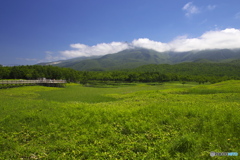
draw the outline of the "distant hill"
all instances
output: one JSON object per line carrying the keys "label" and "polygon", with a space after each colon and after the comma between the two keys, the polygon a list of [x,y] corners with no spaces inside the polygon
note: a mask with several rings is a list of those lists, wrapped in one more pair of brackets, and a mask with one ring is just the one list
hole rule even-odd
{"label": "distant hill", "polygon": [[78,70],[108,70],[132,68],[148,64],[156,64],[169,63],[168,59],[168,55],[165,53],[160,53],[153,50],[141,49],[135,49],[133,50],[126,50],[119,52],[115,54],[110,54],[103,56],[100,58],[83,61],[74,66],[71,67]]}
{"label": "distant hill", "polygon": [[133,69],[129,69],[129,71],[140,72],[158,72],[166,74],[171,74],[171,73],[175,74],[186,75],[194,75],[199,76],[197,75],[214,76],[235,76],[240,77],[240,60],[233,60],[235,61],[225,63],[207,62],[208,63],[190,62],[185,62],[171,65],[167,64],[153,64],[141,66]]}
{"label": "distant hill", "polygon": [[[70,68],[77,70],[84,71],[82,70],[91,71],[116,70],[123,69],[129,69],[139,67],[144,65],[153,64],[175,64],[184,62],[207,63],[226,62],[231,62],[237,64],[239,63],[240,55],[240,50],[231,50],[227,49],[215,50],[192,51],[186,52],[158,52],[154,50],[147,49],[141,48],[137,48],[133,49],[130,49],[119,52],[118,53],[95,57],[81,57],[68,60],[48,63],[44,63],[44,65],[51,65]],[[43,65],[42,63],[38,65]]]}
{"label": "distant hill", "polygon": [[230,65],[240,66],[240,59],[235,59],[237,60],[233,60],[229,62],[228,63],[232,64]]}
{"label": "distant hill", "polygon": [[198,59],[193,61],[195,63],[213,63],[215,62],[207,59]]}
{"label": "distant hill", "polygon": [[92,59],[102,57],[100,56],[93,56],[89,57],[79,57],[71,59],[66,60],[62,60],[53,62],[44,62],[36,64],[38,65],[43,65],[41,66],[50,65],[55,65],[59,66],[64,67],[72,66],[73,64],[78,63],[83,60]]}
{"label": "distant hill", "polygon": [[196,60],[203,59],[215,62],[220,62],[231,59],[231,60],[236,59],[240,59],[240,50],[232,50],[226,49],[223,49],[219,50],[209,50],[195,51],[183,52],[177,53],[175,52],[169,53],[170,58],[171,56],[171,61],[172,63],[187,62],[192,62]]}

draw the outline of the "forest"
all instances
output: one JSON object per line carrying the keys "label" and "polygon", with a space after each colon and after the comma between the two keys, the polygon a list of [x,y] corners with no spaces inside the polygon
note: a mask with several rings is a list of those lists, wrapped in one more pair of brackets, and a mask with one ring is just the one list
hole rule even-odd
{"label": "forest", "polygon": [[17,66],[9,67],[0,66],[0,79],[36,79],[40,78],[55,79],[64,79],[70,82],[79,82],[83,84],[90,83],[95,81],[108,82],[106,81],[123,82],[159,82],[180,81],[184,83],[188,81],[194,81],[200,84],[206,82],[215,83],[227,80],[240,80],[240,65],[237,63],[197,63],[189,62],[187,63],[182,63],[173,65],[165,64],[156,64],[146,65],[132,69],[119,70],[109,71],[77,71],[73,69],[67,68],[62,68],[54,66],[43,66],[37,65]]}
{"label": "forest", "polygon": [[69,82],[76,82],[80,80],[80,76],[79,72],[72,69],[67,68],[63,68],[50,66],[30,65],[25,65],[27,66],[22,66],[4,67],[0,67],[0,79],[26,79],[28,80],[41,78],[54,79],[64,79],[68,81]]}

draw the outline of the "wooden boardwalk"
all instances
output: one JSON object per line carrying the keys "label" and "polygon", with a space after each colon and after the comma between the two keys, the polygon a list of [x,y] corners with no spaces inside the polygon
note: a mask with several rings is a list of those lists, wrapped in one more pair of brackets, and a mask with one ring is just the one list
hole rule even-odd
{"label": "wooden boardwalk", "polygon": [[62,84],[67,83],[66,80],[57,80],[45,79],[43,80],[0,80],[0,84]]}

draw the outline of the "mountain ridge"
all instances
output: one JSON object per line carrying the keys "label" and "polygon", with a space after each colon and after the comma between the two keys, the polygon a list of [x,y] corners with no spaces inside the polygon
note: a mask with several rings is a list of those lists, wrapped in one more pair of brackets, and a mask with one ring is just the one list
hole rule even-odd
{"label": "mountain ridge", "polygon": [[[133,49],[129,49],[121,51],[117,53],[109,54],[101,56],[84,57],[80,57],[68,60],[54,62],[46,63],[43,65],[52,65],[62,67],[71,68],[76,70],[85,71],[83,70],[90,71],[95,71],[114,70],[134,68],[144,65],[153,64],[175,64],[184,62],[207,63],[228,62],[240,59],[240,49],[231,50],[229,49],[207,50],[194,51],[182,52],[159,52],[154,50],[142,48],[137,48]],[[42,64],[37,64],[40,65]]]}

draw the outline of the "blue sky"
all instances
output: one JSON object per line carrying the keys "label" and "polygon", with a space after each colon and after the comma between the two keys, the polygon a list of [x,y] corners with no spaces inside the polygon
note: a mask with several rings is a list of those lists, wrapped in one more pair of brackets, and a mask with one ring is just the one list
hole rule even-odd
{"label": "blue sky", "polygon": [[34,64],[45,61],[53,61],[61,59],[67,59],[81,56],[102,55],[116,52],[133,47],[141,47],[153,49],[160,51],[184,51],[200,49],[240,48],[240,0],[197,0],[193,1],[185,0],[103,0],[0,0],[0,64]]}

